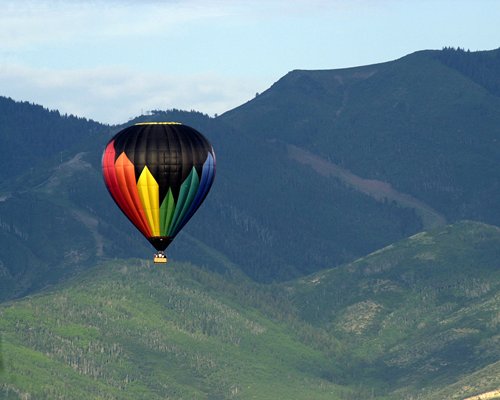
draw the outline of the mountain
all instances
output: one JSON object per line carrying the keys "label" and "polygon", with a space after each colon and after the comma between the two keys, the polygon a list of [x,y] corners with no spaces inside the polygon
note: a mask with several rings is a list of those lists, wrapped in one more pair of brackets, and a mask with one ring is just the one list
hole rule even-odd
{"label": "mountain", "polygon": [[116,399],[196,398],[211,399],[416,399],[460,399],[496,389],[500,386],[498,337],[500,229],[490,225],[465,221],[418,234],[348,264],[285,283],[268,285],[252,282],[228,261],[224,276],[186,263],[175,262],[159,268],[144,260],[114,260],[99,265],[62,284],[33,296],[3,304],[0,308],[0,329],[3,333],[4,371],[0,375],[0,393],[7,399],[29,398]]}
{"label": "mountain", "polygon": [[[498,171],[500,156],[500,91],[496,90],[500,77],[500,49],[486,52],[465,52],[461,50],[446,49],[442,51],[420,51],[388,63],[336,70],[307,71],[301,70],[292,71],[251,101],[222,115],[220,120],[263,141],[274,141],[281,144],[296,163],[308,165],[319,173],[313,162],[306,157],[310,154],[341,170],[323,174],[335,177],[356,190],[363,192],[363,183],[354,184],[343,176],[343,171],[365,179],[364,185],[378,186],[383,196],[388,187],[416,199],[449,221],[469,219],[500,225],[500,188]],[[404,203],[393,196],[393,201],[407,207]],[[412,208],[421,213],[418,206]]]}
{"label": "mountain", "polygon": [[[227,268],[216,254],[222,254],[252,279],[261,282],[285,281],[351,261],[415,233],[467,218],[500,226],[500,178],[498,174],[500,155],[500,101],[496,88],[498,51],[473,53],[447,49],[442,51],[421,51],[388,63],[338,70],[292,71],[251,101],[214,119],[197,112],[157,111],[124,124],[112,127],[3,98],[0,104],[0,157],[6,168],[0,184],[0,299],[19,297],[56,282],[106,259],[138,257],[149,258],[152,250],[112,203],[100,176],[100,159],[104,145],[115,132],[131,123],[148,120],[178,120],[202,131],[213,144],[217,155],[217,174],[213,189],[200,210],[168,251],[172,260],[188,261],[214,271],[224,272]],[[475,75],[467,64],[482,72]]]}
{"label": "mountain", "polygon": [[[213,120],[198,113],[171,112],[154,114],[157,119],[180,120],[197,128],[208,136],[217,150],[218,171],[215,185],[206,202],[170,249],[173,258],[189,260],[217,271],[225,268],[204,249],[215,249],[239,264],[248,275],[257,280],[273,280],[293,277],[318,268],[317,263],[333,260],[342,250],[341,260],[350,259],[416,230],[420,227],[417,217],[410,211],[374,201],[326,178],[296,168],[294,164],[285,160],[291,166],[287,173],[295,187],[301,184],[311,191],[292,200],[291,187],[283,188],[280,175],[261,172],[283,157],[281,153],[237,137]],[[33,161],[29,170],[13,174],[0,185],[0,235],[3,245],[0,249],[0,299],[17,297],[54,283],[88,267],[98,260],[119,257],[149,257],[152,251],[149,245],[121,214],[108,195],[100,174],[100,157],[106,141],[122,127],[102,127],[98,133],[88,133],[84,122],[77,140],[63,152],[55,152],[52,156]],[[294,221],[284,216],[299,206],[309,211],[300,218],[303,231],[311,231],[314,235],[301,237],[305,250],[290,246]],[[348,236],[358,236],[367,243],[351,242],[349,252],[338,244],[348,242],[341,237],[345,231]],[[321,212],[315,213],[309,200],[311,195],[318,196]],[[332,199],[320,195],[324,188],[338,196],[337,203],[332,206]],[[360,207],[345,215],[339,207],[352,205],[356,201]],[[253,167],[256,157],[262,162],[262,169],[258,171]],[[385,234],[369,236],[381,226]],[[366,211],[374,216],[368,221],[362,219]],[[325,251],[333,243],[338,243],[332,253]],[[326,231],[335,222],[336,232]],[[261,180],[261,185],[253,185],[254,178]],[[244,147],[247,157],[238,157]],[[13,131],[5,130],[0,133],[10,135]],[[328,219],[329,225],[321,226]]]}
{"label": "mountain", "polygon": [[83,254],[92,241],[92,235],[83,229],[76,210],[65,199],[69,189],[57,190],[60,185],[70,182],[73,177],[88,172],[88,165],[77,151],[86,141],[101,133],[104,126],[96,122],[72,116],[63,115],[36,105],[0,97],[0,178],[0,300],[17,296],[61,278],[76,262],[80,262]]}
{"label": "mountain", "polygon": [[[227,255],[257,281],[285,280],[352,260],[418,231],[467,218],[500,226],[500,182],[498,173],[500,154],[500,99],[492,83],[499,79],[499,70],[494,67],[500,50],[473,53],[447,49],[442,51],[423,51],[383,64],[339,70],[311,71],[292,71],[249,102],[216,118],[203,121],[199,117],[192,123],[209,135],[217,151],[218,171],[215,187],[206,206],[208,211],[192,229],[208,226],[218,234],[196,233],[209,246]],[[482,74],[472,75],[459,66],[466,61],[448,61],[454,58],[468,60]],[[170,117],[170,113],[158,112],[147,119],[158,120]]]}

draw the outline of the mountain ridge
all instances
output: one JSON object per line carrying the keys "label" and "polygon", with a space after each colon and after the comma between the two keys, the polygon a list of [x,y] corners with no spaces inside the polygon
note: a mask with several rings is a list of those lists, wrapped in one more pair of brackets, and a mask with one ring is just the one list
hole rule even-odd
{"label": "mountain ridge", "polygon": [[[205,133],[217,151],[218,174],[212,191],[206,202],[171,247],[171,255],[216,269],[226,269],[216,256],[207,263],[205,247],[224,255],[254,280],[265,282],[284,281],[356,259],[442,220],[434,213],[434,219],[424,221],[421,207],[419,212],[392,201],[381,201],[357,190],[336,176],[319,174],[308,166],[289,158],[289,146],[294,146],[369,181],[382,182],[424,204],[451,223],[467,219],[498,225],[500,186],[498,174],[500,111],[500,100],[465,74],[444,64],[438,57],[446,52],[423,51],[392,61],[371,66],[325,71],[295,71],[249,102],[216,118],[176,110],[156,111],[128,122],[168,120],[182,121]],[[23,142],[24,154],[34,153],[46,134],[30,122],[46,117],[54,137],[65,139],[65,149],[50,147],[50,156],[34,157],[20,169],[16,153],[0,148],[2,158],[14,172],[0,183],[0,238],[5,245],[0,248],[1,269],[6,274],[0,294],[3,298],[22,295],[92,265],[100,259],[149,255],[151,251],[147,244],[115,207],[102,184],[100,162],[103,145],[121,126],[107,126],[59,115],[37,107],[5,100],[10,107],[19,106],[18,112],[0,112],[0,136],[9,142],[18,131],[30,133],[36,140]],[[493,83],[495,74],[481,55],[475,65],[485,62],[485,70]],[[68,120],[79,129],[68,133]]]}
{"label": "mountain ridge", "polygon": [[[412,195],[445,215],[447,220],[472,219],[499,225],[500,212],[491,199],[498,197],[494,192],[498,186],[498,178],[495,172],[500,155],[498,110],[500,106],[500,99],[456,69],[443,64],[439,59],[441,52],[420,51],[390,62],[352,69],[313,71],[300,70],[291,72],[253,100],[220,116],[226,123],[241,127],[250,126],[256,134],[300,147],[367,179],[375,179],[390,183],[397,190]],[[480,211],[472,205],[481,202],[487,207]],[[493,81],[499,72],[490,72]]]}

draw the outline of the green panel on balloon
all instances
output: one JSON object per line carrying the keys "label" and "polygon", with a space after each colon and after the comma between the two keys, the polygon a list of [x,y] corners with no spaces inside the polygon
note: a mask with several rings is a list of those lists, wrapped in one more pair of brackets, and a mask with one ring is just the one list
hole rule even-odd
{"label": "green panel on balloon", "polygon": [[174,213],[175,207],[175,202],[172,193],[171,189],[169,189],[160,207],[160,233],[162,236],[166,236],[172,221]]}
{"label": "green panel on balloon", "polygon": [[171,225],[168,231],[168,235],[171,236],[175,235],[177,227],[182,219],[189,209],[189,207],[194,198],[199,185],[199,178],[194,167],[191,172],[187,178],[182,184],[180,189],[179,196],[175,210],[173,220]]}

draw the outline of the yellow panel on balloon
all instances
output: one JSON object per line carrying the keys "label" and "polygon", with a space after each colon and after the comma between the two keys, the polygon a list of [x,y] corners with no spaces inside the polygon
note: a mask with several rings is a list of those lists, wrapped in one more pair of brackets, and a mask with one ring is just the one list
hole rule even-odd
{"label": "yellow panel on balloon", "polygon": [[152,232],[152,236],[160,236],[160,219],[159,196],[159,186],[155,179],[147,167],[145,166],[137,182],[137,187],[142,205]]}

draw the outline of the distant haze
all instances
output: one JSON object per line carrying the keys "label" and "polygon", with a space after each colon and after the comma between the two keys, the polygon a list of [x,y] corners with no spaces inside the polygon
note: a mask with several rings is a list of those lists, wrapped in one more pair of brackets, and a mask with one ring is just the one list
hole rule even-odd
{"label": "distant haze", "polygon": [[474,1],[457,0],[413,1],[379,0],[213,1],[192,0],[178,1],[46,1],[0,0],[0,95],[39,103],[51,108],[108,123],[119,123],[152,109],[194,109],[211,115],[224,112],[250,100],[292,69],[333,69],[388,61],[422,49],[439,49],[446,46],[460,47],[472,50],[485,50],[500,47],[500,29],[497,24],[500,13],[500,2],[492,0]]}

